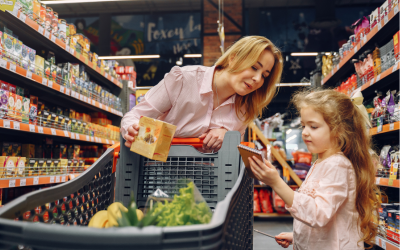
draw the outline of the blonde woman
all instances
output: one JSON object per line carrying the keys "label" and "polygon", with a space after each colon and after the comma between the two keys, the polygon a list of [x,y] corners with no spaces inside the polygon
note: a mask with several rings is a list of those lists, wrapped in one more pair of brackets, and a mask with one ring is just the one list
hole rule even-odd
{"label": "blonde woman", "polygon": [[173,67],[158,84],[147,93],[142,101],[123,117],[121,124],[121,134],[126,139],[125,146],[130,147],[139,129],[138,122],[141,116],[152,117],[178,126],[174,137],[197,137],[204,140],[203,145],[204,152],[216,152],[222,145],[224,136],[227,131],[238,131],[243,135],[249,122],[262,113],[263,108],[269,104],[275,94],[277,84],[280,80],[283,67],[282,55],[278,48],[267,38],[259,36],[249,36],[241,39],[232,45],[225,54],[220,57],[213,67],[198,66]]}

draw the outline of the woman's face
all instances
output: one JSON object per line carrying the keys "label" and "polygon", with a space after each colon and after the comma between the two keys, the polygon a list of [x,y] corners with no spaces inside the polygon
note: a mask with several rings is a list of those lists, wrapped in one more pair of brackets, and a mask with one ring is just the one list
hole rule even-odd
{"label": "woman's face", "polygon": [[265,78],[269,76],[274,65],[275,60],[272,52],[268,50],[264,50],[264,51],[257,60],[256,64],[249,68],[241,72],[236,74],[232,74],[229,81],[231,86],[239,96],[244,96],[256,90],[262,86],[264,82]]}

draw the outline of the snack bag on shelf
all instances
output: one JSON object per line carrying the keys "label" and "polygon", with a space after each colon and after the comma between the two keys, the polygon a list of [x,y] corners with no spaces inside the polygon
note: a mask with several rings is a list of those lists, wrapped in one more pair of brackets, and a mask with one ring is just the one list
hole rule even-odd
{"label": "snack bag on shelf", "polygon": [[273,213],[273,211],[271,199],[271,192],[268,190],[264,189],[260,189],[259,195],[259,199],[261,204],[261,208],[264,214],[265,213]]}
{"label": "snack bag on shelf", "polygon": [[16,98],[16,94],[12,92],[9,92],[8,107],[8,116],[6,116],[10,119],[14,120],[15,118],[15,108]]}
{"label": "snack bag on shelf", "polygon": [[380,9],[379,7],[375,9],[370,15],[370,29],[372,29],[380,20]]}
{"label": "snack bag on shelf", "polygon": [[5,119],[8,115],[8,107],[9,91],[4,89],[0,89],[0,119]]}
{"label": "snack bag on shelf", "polygon": [[23,97],[19,95],[15,95],[15,114],[14,119],[19,122],[23,121],[22,120],[22,113],[23,101]]}
{"label": "snack bag on shelf", "polygon": [[7,156],[1,156],[0,159],[0,178],[11,178],[15,177],[16,172],[16,165],[17,157]]}
{"label": "snack bag on shelf", "polygon": [[40,24],[44,29],[46,25],[46,17],[47,11],[47,7],[45,3],[40,3],[40,14],[38,22],[39,26]]}
{"label": "snack bag on shelf", "polygon": [[261,213],[261,210],[259,200],[259,194],[257,189],[255,188],[254,188],[253,209],[253,213]]}
{"label": "snack bag on shelf", "polygon": [[31,19],[37,22],[38,24],[40,20],[40,12],[41,6],[38,0],[33,0],[32,5],[32,17]]}
{"label": "snack bag on shelf", "polygon": [[51,23],[52,35],[56,35],[54,36],[58,37],[58,13],[53,11],[53,17],[51,21]]}
{"label": "snack bag on shelf", "polygon": [[52,25],[53,15],[54,13],[52,8],[50,7],[46,7],[45,25],[45,30],[50,31],[51,33],[52,27],[51,23]]}
{"label": "snack bag on shelf", "polygon": [[23,177],[25,176],[25,172],[26,158],[24,157],[18,157],[16,163],[16,168],[15,173],[16,171],[16,177]]}

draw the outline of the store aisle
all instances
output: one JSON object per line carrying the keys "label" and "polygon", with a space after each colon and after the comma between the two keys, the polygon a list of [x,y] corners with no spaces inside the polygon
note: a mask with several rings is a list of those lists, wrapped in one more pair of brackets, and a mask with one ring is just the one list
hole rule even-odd
{"label": "store aisle", "polygon": [[[273,218],[263,219],[255,218],[254,223],[254,228],[263,232],[273,235],[277,235],[282,232],[291,232],[293,229],[293,218]],[[284,248],[277,244],[274,239],[267,237],[253,231],[253,250],[283,250]],[[290,247],[286,249],[292,249],[292,245]]]}

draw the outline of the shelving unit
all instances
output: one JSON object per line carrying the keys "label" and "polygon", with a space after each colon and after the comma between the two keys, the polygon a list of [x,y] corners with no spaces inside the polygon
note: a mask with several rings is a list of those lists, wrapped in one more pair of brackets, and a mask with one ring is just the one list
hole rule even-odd
{"label": "shelving unit", "polygon": [[321,85],[328,86],[332,86],[341,79],[341,77],[350,71],[354,69],[354,67],[350,60],[361,54],[364,48],[368,46],[373,45],[379,40],[390,35],[392,36],[395,32],[399,30],[399,17],[398,10],[391,10],[388,15],[388,18],[385,20],[381,20],[381,22],[374,26],[374,27],[369,33],[366,38],[359,42],[340,62],[337,66],[333,68],[331,72],[324,78],[321,81]]}
{"label": "shelving unit", "polygon": [[111,88],[116,88],[114,87],[122,88],[122,83],[113,78],[91,62],[73,49],[68,46],[62,41],[54,36],[51,35],[51,33],[46,31],[34,21],[27,17],[19,10],[15,17],[11,12],[0,12],[0,19],[6,23],[10,29],[19,30],[19,39],[25,43],[30,47],[38,49],[45,48],[54,51],[57,56],[69,62],[83,63],[86,65],[85,70],[99,81]]}
{"label": "shelving unit", "polygon": [[376,185],[381,186],[386,186],[396,188],[400,188],[400,180],[392,180],[388,178],[384,178],[376,177]]}
{"label": "shelving unit", "polygon": [[49,184],[63,183],[69,180],[69,175],[57,175],[53,176],[41,176],[27,177],[23,177],[4,179],[0,179],[0,188],[11,188],[16,187],[31,186]]}
{"label": "shelving unit", "polygon": [[400,249],[400,245],[393,242],[389,240],[383,238],[379,236],[377,236],[375,240],[377,246],[378,246],[385,250],[396,250]]}

